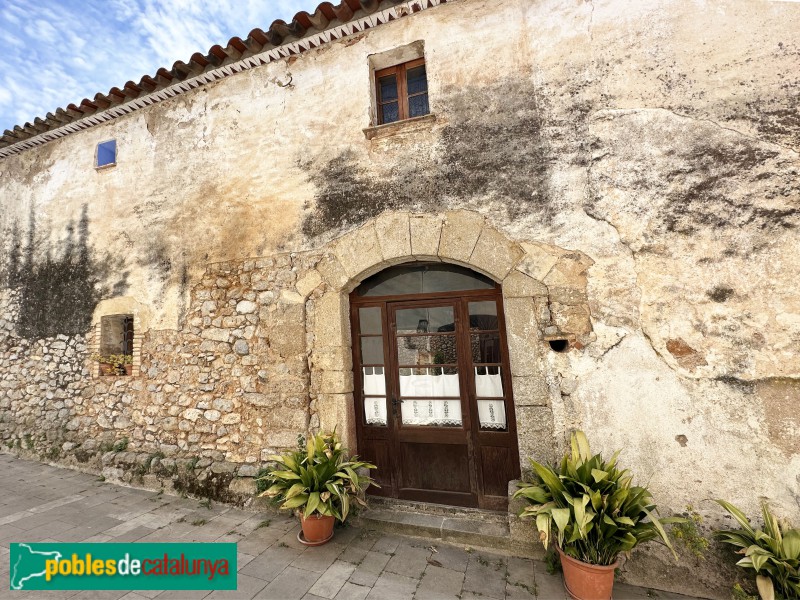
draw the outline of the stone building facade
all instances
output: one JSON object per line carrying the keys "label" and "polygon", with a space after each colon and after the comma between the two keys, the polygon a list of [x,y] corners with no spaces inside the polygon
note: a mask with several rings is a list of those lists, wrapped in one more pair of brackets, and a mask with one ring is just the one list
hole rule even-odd
{"label": "stone building facade", "polygon": [[[800,520],[800,272],[800,120],[800,5],[789,2],[457,0],[345,2],[238,40],[132,85],[3,135],[0,148],[0,225],[3,253],[0,299],[0,436],[4,449],[99,471],[111,477],[165,482],[180,490],[240,500],[252,492],[251,478],[269,454],[294,445],[298,436],[334,427],[359,451],[350,295],[364,280],[393,266],[420,261],[462,265],[500,284],[520,468],[559,456],[572,429],[583,428],[597,450],[623,449],[622,459],[650,488],[667,514],[694,505],[712,526],[723,519],[711,498],[724,497],[752,513],[764,497],[787,519]],[[425,59],[430,114],[378,126],[375,71],[410,59]],[[629,580],[722,596],[729,581],[719,562],[672,561],[657,548],[639,551],[626,572]],[[101,348],[103,318],[114,315],[132,316],[132,375],[103,377],[89,355]],[[95,146],[116,139],[116,165],[94,168]]]}

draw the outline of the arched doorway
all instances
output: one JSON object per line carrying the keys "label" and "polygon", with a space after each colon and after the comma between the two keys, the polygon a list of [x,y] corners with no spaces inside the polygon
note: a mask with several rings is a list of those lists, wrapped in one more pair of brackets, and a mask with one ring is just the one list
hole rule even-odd
{"label": "arched doorway", "polygon": [[363,281],[350,295],[357,432],[360,455],[378,465],[379,495],[419,501],[502,510],[507,508],[507,484],[520,475],[514,404],[512,396],[501,287],[490,279],[463,267],[442,263],[409,263],[387,269]]}

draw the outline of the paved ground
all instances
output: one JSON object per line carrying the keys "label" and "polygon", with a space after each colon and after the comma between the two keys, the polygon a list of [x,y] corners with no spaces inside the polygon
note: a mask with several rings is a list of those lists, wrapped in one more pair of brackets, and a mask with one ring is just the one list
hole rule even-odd
{"label": "paved ground", "polygon": [[[108,484],[97,477],[0,454],[0,598],[142,599],[198,599],[249,598],[284,600],[311,600],[476,599],[488,600],[565,599],[560,577],[548,575],[541,563],[417,539],[387,535],[352,527],[337,530],[333,541],[318,548],[306,548],[297,541],[298,524],[294,518],[252,513],[221,505],[206,506],[197,501]],[[9,542],[176,542],[236,542],[238,546],[238,591],[181,591],[9,592]],[[615,588],[615,599],[686,598],[618,584]]]}

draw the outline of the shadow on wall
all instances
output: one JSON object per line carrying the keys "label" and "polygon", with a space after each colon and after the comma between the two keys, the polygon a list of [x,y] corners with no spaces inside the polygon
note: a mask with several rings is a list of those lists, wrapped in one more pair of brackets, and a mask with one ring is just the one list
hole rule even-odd
{"label": "shadow on wall", "polygon": [[89,245],[89,222],[85,203],[79,222],[70,222],[66,229],[66,238],[54,247],[47,237],[41,238],[37,234],[33,206],[30,213],[27,241],[24,245],[18,222],[12,226],[10,238],[11,245],[5,265],[5,281],[7,286],[18,293],[19,313],[16,328],[18,334],[27,339],[53,337],[59,334],[71,336],[86,333],[91,325],[92,314],[99,301],[108,297],[125,294],[128,287],[128,271],[123,271],[124,258],[114,256],[110,251],[99,255]]}

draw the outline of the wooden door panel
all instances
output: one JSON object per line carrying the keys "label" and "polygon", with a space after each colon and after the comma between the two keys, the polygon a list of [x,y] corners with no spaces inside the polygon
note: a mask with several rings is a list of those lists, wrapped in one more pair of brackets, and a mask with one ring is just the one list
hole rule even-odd
{"label": "wooden door panel", "polygon": [[395,492],[392,478],[393,466],[391,454],[391,444],[388,440],[374,439],[364,439],[360,447],[360,458],[377,466],[377,469],[370,473],[381,488],[370,487],[369,492],[374,495],[393,496]]}
{"label": "wooden door panel", "polygon": [[467,493],[471,492],[469,464],[469,459],[466,445],[443,445],[432,443],[401,443],[400,447],[402,471],[401,488],[421,489]]}
{"label": "wooden door panel", "polygon": [[510,447],[503,447],[481,446],[479,450],[480,458],[480,466],[482,478],[482,490],[485,495],[507,497],[509,481],[517,477],[519,472],[519,464],[518,455]]}

